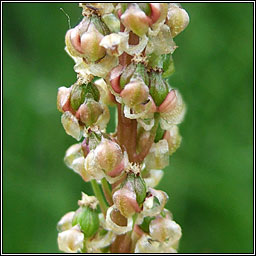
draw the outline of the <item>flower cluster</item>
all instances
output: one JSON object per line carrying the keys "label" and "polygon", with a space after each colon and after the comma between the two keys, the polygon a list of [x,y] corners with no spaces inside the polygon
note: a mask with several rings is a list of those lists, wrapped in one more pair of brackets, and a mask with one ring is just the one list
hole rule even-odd
{"label": "flower cluster", "polygon": [[[155,189],[163,176],[163,170],[169,163],[169,156],[175,152],[182,142],[178,126],[183,120],[186,108],[179,91],[171,86],[169,80],[175,69],[172,55],[177,47],[173,39],[186,28],[189,22],[189,14],[177,3],[80,3],[83,18],[77,26],[68,30],[65,37],[66,51],[73,59],[75,63],[74,69],[77,74],[77,81],[69,87],[60,87],[57,96],[57,109],[62,112],[61,121],[66,133],[76,139],[77,143],[69,147],[64,158],[64,163],[86,182],[91,182],[95,197],[82,193],[82,199],[78,201],[79,208],[74,212],[70,212],[63,216],[58,223],[58,246],[61,251],[71,253],[79,252],[96,253],[110,252],[115,253],[176,253],[181,235],[181,227],[173,220],[171,212],[164,208],[169,196],[163,191]],[[115,133],[107,134],[106,128],[110,120],[109,106],[116,106],[117,127]]]}

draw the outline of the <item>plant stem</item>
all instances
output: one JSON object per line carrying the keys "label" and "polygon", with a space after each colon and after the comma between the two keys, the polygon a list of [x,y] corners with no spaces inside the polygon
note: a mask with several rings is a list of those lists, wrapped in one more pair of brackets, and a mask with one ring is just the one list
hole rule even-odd
{"label": "plant stem", "polygon": [[90,181],[92,182],[91,183],[93,191],[95,195],[99,202],[99,205],[101,210],[105,217],[108,207],[105,201],[99,186],[96,180],[94,179]]}
{"label": "plant stem", "polygon": [[160,117],[159,113],[155,113],[155,118],[154,123],[155,121],[153,128],[151,129],[149,138],[143,150],[138,154],[134,157],[134,162],[141,163],[147,155],[148,154],[151,147],[154,141],[157,129],[159,124],[160,118]]}
{"label": "plant stem", "polygon": [[112,194],[111,190],[106,179],[107,178],[103,178],[101,181],[102,189],[104,194],[107,201],[110,206],[113,205]]}

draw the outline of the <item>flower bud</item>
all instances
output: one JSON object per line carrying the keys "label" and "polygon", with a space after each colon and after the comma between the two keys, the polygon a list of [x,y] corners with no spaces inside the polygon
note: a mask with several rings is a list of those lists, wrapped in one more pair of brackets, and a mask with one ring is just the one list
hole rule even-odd
{"label": "flower bud", "polygon": [[121,213],[123,215],[126,217],[130,217],[131,216],[136,212],[140,212],[141,210],[140,206],[141,206],[145,199],[146,195],[146,185],[144,181],[139,174],[129,173],[126,180],[124,182],[121,186],[121,188],[114,193],[113,198],[114,203]]}
{"label": "flower bud", "polygon": [[74,28],[69,30],[66,34],[66,38],[65,39],[67,48],[69,52],[72,56],[86,58],[89,62],[93,62],[100,59],[105,56],[105,51],[104,47],[99,46],[100,42],[104,36],[108,32],[105,24],[96,16],[93,16],[89,18],[84,18],[79,25]]}
{"label": "flower bud", "polygon": [[164,3],[150,3],[151,13],[149,16],[150,16],[151,22],[153,24],[157,23],[157,24],[161,22],[166,19],[168,8],[168,4]]}
{"label": "flower bud", "polygon": [[186,111],[186,107],[183,101],[181,96],[177,90],[171,90],[163,102],[158,108],[158,110],[160,113],[161,118],[160,122],[161,128],[165,130],[169,130],[173,125],[176,125],[180,123],[183,119]]}
{"label": "flower bud", "polygon": [[58,234],[58,244],[59,250],[60,250],[67,253],[75,253],[79,252],[83,249],[84,245],[83,243],[84,241],[84,235],[80,230],[79,226],[77,225],[72,228],[68,230],[62,232]]}
{"label": "flower bud", "polygon": [[116,143],[108,139],[103,138],[100,144],[96,147],[95,152],[95,160],[100,168],[103,169],[106,174],[112,177],[114,177],[118,176],[122,172],[125,167],[124,160],[124,158],[121,147]]}
{"label": "flower bud", "polygon": [[168,94],[168,91],[167,94],[164,99],[159,106],[159,112],[165,113],[168,112],[172,111],[175,107],[176,106],[177,98],[175,90],[171,90]]}
{"label": "flower bud", "polygon": [[61,87],[58,89],[57,100],[57,109],[61,112],[69,111],[70,109],[70,96],[71,88]]}
{"label": "flower bud", "polygon": [[168,86],[164,79],[161,77],[161,73],[152,72],[150,78],[150,89],[149,91],[156,105],[156,106],[160,106],[165,99],[168,94],[169,91]]}
{"label": "flower bud", "polygon": [[83,232],[85,237],[88,238],[92,237],[97,231],[99,227],[99,219],[97,211],[96,213],[96,209],[98,202],[95,196],[89,196],[83,193],[82,194],[82,200],[79,200],[78,203],[80,207],[75,213],[73,218],[72,223],[73,226],[79,224],[80,227]]}
{"label": "flower bud", "polygon": [[97,31],[95,27],[92,27],[89,32],[84,33],[81,37],[81,47],[83,51],[83,56],[90,61],[94,62],[100,59],[105,56],[105,51],[104,47],[100,46],[100,43],[103,38],[103,35]]}
{"label": "flower bud", "polygon": [[179,130],[178,126],[175,125],[171,127],[171,129],[166,131],[164,135],[163,139],[167,140],[169,148],[169,154],[172,155],[179,147],[181,143],[182,139],[181,135],[179,134]]}
{"label": "flower bud", "polygon": [[142,36],[147,33],[149,25],[150,20],[144,12],[139,8],[138,4],[134,3],[131,3],[121,17],[121,20],[125,27],[129,28],[133,33],[139,36]]}
{"label": "flower bud", "polygon": [[171,29],[172,37],[174,37],[184,30],[187,26],[189,23],[189,16],[187,12],[176,4],[169,4],[168,12],[167,17],[167,24],[170,28]]}
{"label": "flower bud", "polygon": [[120,93],[122,89],[121,90],[120,83],[120,75],[121,75],[123,70],[123,66],[121,65],[119,65],[112,70],[111,71],[109,75],[109,82],[112,88],[116,93]]}
{"label": "flower bud", "polygon": [[141,210],[136,199],[136,194],[134,190],[124,186],[118,190],[113,194],[113,200],[115,205],[122,215],[126,217],[130,217],[137,212],[140,212]]}
{"label": "flower bud", "polygon": [[141,177],[140,175],[130,174],[131,175],[135,177],[133,177],[134,181],[134,190],[136,194],[136,199],[139,205],[140,205],[144,202],[146,195],[146,190],[147,190],[145,182]]}
{"label": "flower bud", "polygon": [[67,166],[72,169],[73,169],[73,164],[76,159],[82,157],[84,157],[83,152],[81,146],[81,144],[80,143],[72,145],[68,148],[65,154],[64,161]]}
{"label": "flower bud", "polygon": [[120,94],[121,98],[122,97],[124,104],[125,104],[129,107],[133,107],[134,106],[145,102],[148,98],[149,94],[149,90],[145,83],[140,79],[131,81],[127,84]]}
{"label": "flower bud", "polygon": [[149,227],[150,236],[154,239],[160,241],[160,242],[164,242],[167,240],[168,240],[168,244],[173,244],[177,242],[181,237],[181,229],[179,225],[174,221],[166,217],[167,218],[165,218],[161,216],[157,216],[155,219],[150,222]]}
{"label": "flower bud", "polygon": [[70,102],[72,109],[77,110],[79,110],[78,109],[83,102],[84,104],[85,98],[92,98],[96,101],[99,101],[100,95],[99,91],[98,91],[97,87],[90,83],[86,84],[81,84],[77,83],[73,85],[71,91]]}
{"label": "flower bud", "polygon": [[72,220],[74,216],[75,212],[73,211],[66,213],[60,220],[57,225],[57,228],[58,232],[62,232],[72,228]]}
{"label": "flower bud", "polygon": [[96,123],[98,119],[103,113],[103,109],[100,103],[92,99],[86,99],[86,100],[79,108],[76,114],[76,117],[83,122],[86,126],[87,127],[91,126]]}
{"label": "flower bud", "polygon": [[135,65],[132,63],[126,67],[123,71],[120,77],[120,87],[123,89],[124,88],[126,84],[128,84],[134,73],[136,68],[136,65]]}

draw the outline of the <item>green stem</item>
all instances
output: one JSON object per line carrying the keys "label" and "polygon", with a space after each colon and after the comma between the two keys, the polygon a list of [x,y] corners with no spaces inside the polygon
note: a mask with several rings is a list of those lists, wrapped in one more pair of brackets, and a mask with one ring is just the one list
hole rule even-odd
{"label": "green stem", "polygon": [[99,205],[101,210],[105,217],[108,207],[103,196],[99,186],[96,180],[94,179],[90,181],[92,182],[91,183],[93,191],[95,195],[99,202]]}
{"label": "green stem", "polygon": [[107,201],[110,206],[113,205],[112,194],[112,192],[106,179],[107,178],[103,178],[101,181],[101,185],[102,185],[103,192]]}

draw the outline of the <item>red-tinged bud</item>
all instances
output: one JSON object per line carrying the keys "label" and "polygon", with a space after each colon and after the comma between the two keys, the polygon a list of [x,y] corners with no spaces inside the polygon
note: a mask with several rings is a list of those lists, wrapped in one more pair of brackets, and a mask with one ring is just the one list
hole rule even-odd
{"label": "red-tinged bud", "polygon": [[123,66],[119,65],[113,69],[110,73],[109,80],[111,86],[116,93],[120,93],[122,89],[121,90],[120,83],[120,77],[121,75],[123,70]]}
{"label": "red-tinged bud", "polygon": [[168,8],[168,4],[166,3],[150,3],[151,11],[150,19],[151,19],[152,24],[161,22],[161,21],[165,20],[166,16],[167,16]]}
{"label": "red-tinged bud", "polygon": [[136,199],[136,194],[133,189],[131,189],[126,186],[125,186],[120,189],[116,191],[113,195],[113,199],[114,203],[123,216],[128,217],[126,218],[130,217],[137,212],[140,212],[141,210],[138,203]]}
{"label": "red-tinged bud", "polygon": [[124,104],[125,104],[129,107],[132,107],[139,104],[146,102],[148,98],[149,94],[149,89],[142,80],[134,80],[127,84],[120,94],[121,98],[122,97]]}
{"label": "red-tinged bud", "polygon": [[98,119],[103,112],[104,111],[100,103],[92,99],[87,99],[79,108],[77,112],[76,113],[76,117],[88,127],[96,123]]}
{"label": "red-tinged bud", "polygon": [[160,113],[164,113],[172,111],[175,107],[176,106],[177,98],[175,91],[176,90],[171,90],[167,95],[165,99],[162,103],[158,108],[158,109]]}
{"label": "red-tinged bud", "polygon": [[69,30],[66,34],[65,39],[66,45],[69,53],[73,56],[77,57],[82,57],[87,59],[87,61],[93,62],[103,58],[106,52],[104,48],[99,45],[107,30],[99,18],[94,16],[89,18],[84,18],[81,23],[74,28]]}
{"label": "red-tinged bud", "polygon": [[70,111],[70,98],[71,88],[61,87],[58,89],[57,100],[57,109],[61,112]]}
{"label": "red-tinged bud", "polygon": [[122,151],[120,146],[116,143],[108,139],[103,138],[100,144],[96,147],[95,152],[95,159],[99,167],[104,170],[104,172],[108,175],[113,177],[117,176],[121,173],[124,168],[124,164],[123,159],[124,159]]}
{"label": "red-tinged bud", "polygon": [[133,3],[132,4],[131,3],[123,14],[122,13],[121,19],[122,23],[128,28],[135,34],[139,36],[142,36],[146,34],[147,33],[150,21],[149,17],[141,10],[137,4]]}
{"label": "red-tinged bud", "polygon": [[106,50],[105,52],[105,48],[99,45],[104,36],[100,33],[97,31],[95,27],[93,27],[90,32],[84,33],[81,37],[81,49],[82,47],[84,57],[88,59],[90,61],[96,61],[104,57]]}

